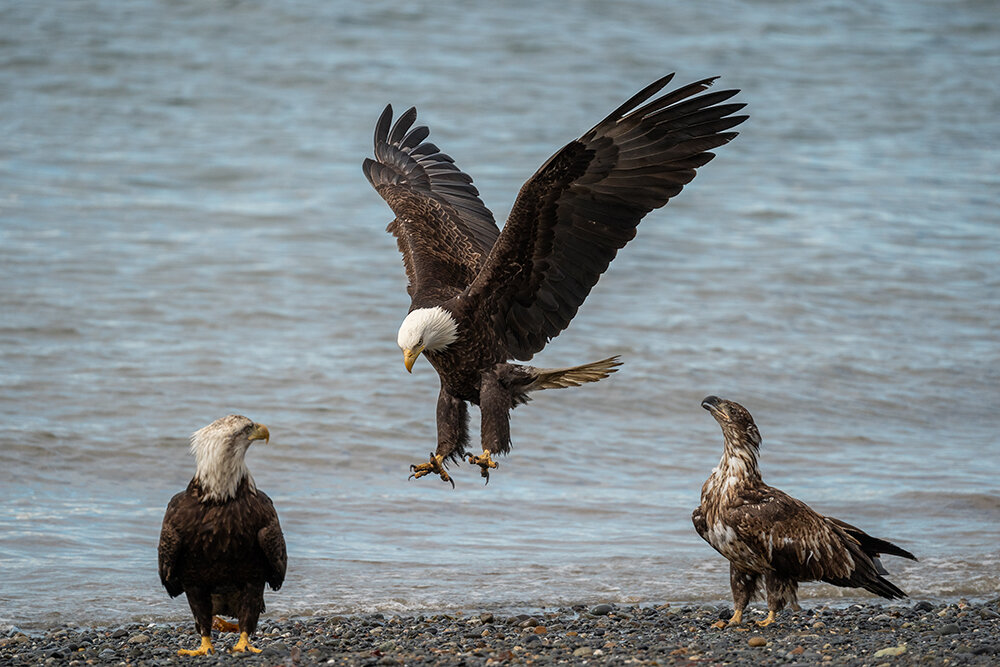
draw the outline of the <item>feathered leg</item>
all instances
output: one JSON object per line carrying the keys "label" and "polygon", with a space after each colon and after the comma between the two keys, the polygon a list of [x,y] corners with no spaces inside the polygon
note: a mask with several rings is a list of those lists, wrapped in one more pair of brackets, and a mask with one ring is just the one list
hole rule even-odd
{"label": "feathered leg", "polygon": [[730,563],[730,581],[734,604],[734,612],[727,624],[721,620],[712,626],[720,628],[741,624],[743,612],[756,593],[759,582],[759,574],[738,570],[734,564]]}
{"label": "feathered leg", "polygon": [[263,582],[246,584],[240,594],[239,626],[240,634],[239,640],[232,650],[233,653],[259,653],[263,651],[249,644],[249,638],[256,630],[259,616],[263,609],[263,594],[264,586]]}
{"label": "feathered leg", "polygon": [[777,614],[788,604],[797,605],[797,582],[791,579],[780,577],[773,572],[767,572],[765,576],[765,586],[768,608],[768,615],[764,621],[759,621],[758,626],[765,627],[774,622]]}
{"label": "feathered leg", "polygon": [[445,469],[445,459],[465,456],[465,447],[469,444],[468,423],[468,410],[465,402],[449,393],[442,387],[440,391],[437,406],[437,420],[438,442],[436,452],[430,454],[429,462],[410,466],[412,473],[410,477],[418,479],[431,473],[438,474],[444,482],[450,482],[454,488],[454,482]]}
{"label": "feathered leg", "polygon": [[479,457],[469,456],[469,463],[480,466],[482,476],[489,482],[489,470],[498,468],[498,463],[492,459],[492,454],[507,454],[511,448],[509,412],[514,407],[510,389],[504,386],[494,373],[485,373],[482,377],[480,390],[481,430],[481,439],[484,453]]}
{"label": "feathered leg", "polygon": [[190,587],[185,593],[195,621],[196,629],[201,637],[201,644],[199,648],[194,650],[182,649],[178,650],[178,655],[185,656],[194,656],[205,655],[214,651],[211,640],[213,615],[211,594],[200,589]]}

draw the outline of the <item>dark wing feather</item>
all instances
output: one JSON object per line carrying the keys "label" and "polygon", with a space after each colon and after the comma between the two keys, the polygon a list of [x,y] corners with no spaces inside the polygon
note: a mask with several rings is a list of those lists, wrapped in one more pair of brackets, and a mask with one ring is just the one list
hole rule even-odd
{"label": "dark wing feather", "polygon": [[175,525],[178,508],[185,493],[181,493],[174,496],[168,505],[162,524],[158,548],[158,567],[161,583],[171,597],[176,597],[184,591],[181,575],[183,569],[182,558],[185,551],[181,535]]}
{"label": "dark wing feather", "polygon": [[269,570],[266,577],[267,582],[273,590],[278,590],[282,586],[287,568],[287,554],[285,542],[277,514],[269,497],[258,489],[257,494],[260,501],[260,512],[265,515],[266,524],[257,532],[257,540],[267,562]]}
{"label": "dark wing feather", "polygon": [[672,75],[659,79],[618,108],[594,128],[553,155],[522,187],[508,220],[478,276],[468,290],[480,320],[492,324],[514,358],[527,361],[565,328],[618,251],[635,236],[637,225],[646,213],[665,204],[695,177],[695,170],[715,157],[710,151],[730,141],[737,133],[727,131],[745,120],[747,116],[733,115],[743,104],[721,104],[739,91],[729,90],[692,97],[710,86],[714,79],[698,81],[647,102],[672,79]]}
{"label": "dark wing feather", "polygon": [[452,296],[466,287],[480,270],[484,259],[499,234],[494,218],[481,200],[471,178],[455,165],[453,159],[425,140],[430,132],[425,126],[412,127],[417,115],[414,107],[407,110],[392,125],[392,107],[387,106],[377,122],[374,138],[374,159],[364,159],[363,170],[370,183],[389,205],[397,217],[386,228],[396,237],[409,280],[408,291],[415,302],[437,301]]}

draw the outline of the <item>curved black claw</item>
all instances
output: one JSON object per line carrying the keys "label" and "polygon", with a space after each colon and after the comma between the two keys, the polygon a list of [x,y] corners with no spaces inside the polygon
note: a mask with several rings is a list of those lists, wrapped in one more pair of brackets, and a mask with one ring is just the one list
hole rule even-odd
{"label": "curved black claw", "polygon": [[468,455],[468,463],[480,466],[481,470],[481,475],[486,480],[484,485],[488,485],[490,476],[489,471],[491,469],[498,469],[498,463],[492,460],[490,452],[488,450],[484,450],[483,454],[477,457],[472,455]]}

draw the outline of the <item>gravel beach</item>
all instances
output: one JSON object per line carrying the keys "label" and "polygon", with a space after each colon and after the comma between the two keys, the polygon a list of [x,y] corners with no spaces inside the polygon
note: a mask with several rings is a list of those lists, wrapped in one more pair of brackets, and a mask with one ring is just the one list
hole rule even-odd
{"label": "gravel beach", "polygon": [[994,665],[1000,663],[1000,598],[985,603],[908,601],[905,605],[864,604],[825,606],[780,614],[778,623],[762,629],[752,622],[764,618],[760,605],[752,606],[743,629],[715,629],[712,623],[731,614],[729,605],[691,605],[625,606],[608,604],[541,610],[532,614],[420,615],[366,615],[263,619],[252,644],[264,650],[257,655],[231,655],[226,653],[238,637],[233,633],[215,634],[216,649],[223,652],[198,658],[177,657],[177,648],[197,648],[198,640],[191,622],[145,625],[135,624],[112,628],[58,627],[42,632],[23,632],[9,627],[0,641],[0,665],[158,665],[191,664],[304,665],[326,664],[351,665],[638,664],[647,665],[725,664],[838,665]]}

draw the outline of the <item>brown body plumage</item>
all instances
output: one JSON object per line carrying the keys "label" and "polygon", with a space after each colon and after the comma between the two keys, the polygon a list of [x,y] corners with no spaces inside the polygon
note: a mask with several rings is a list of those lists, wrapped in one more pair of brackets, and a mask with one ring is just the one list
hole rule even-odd
{"label": "brown body plumage", "polygon": [[[615,358],[559,371],[510,364],[509,359],[528,360],[567,326],[619,249],[632,239],[643,216],[675,196],[714,155],[710,151],[735,137],[729,130],[747,118],[736,114],[743,104],[721,104],[739,91],[729,90],[700,95],[715,79],[701,80],[650,100],[671,80],[672,75],[651,84],[578,139],[559,150],[522,186],[502,233],[467,175],[433,144],[424,142],[430,132],[424,127],[413,127],[417,112],[409,108],[393,125],[391,107],[387,107],[375,126],[375,158],[363,162],[367,178],[396,214],[388,229],[397,239],[408,277],[412,308],[397,337],[408,369],[423,352],[441,377],[437,414],[438,444],[430,465],[445,478],[443,459],[464,455],[468,443],[467,402],[479,406],[482,413],[483,470],[486,474],[490,453],[505,453],[510,449],[509,410],[526,401],[529,391],[593,381],[607,376],[618,364]],[[575,374],[576,380],[560,381],[558,375]]]}
{"label": "brown body plumage", "polygon": [[202,649],[181,654],[201,654],[210,651],[213,614],[236,617],[241,638],[234,650],[257,651],[247,641],[255,631],[259,616],[265,609],[263,594],[265,583],[275,591],[283,584],[287,560],[285,544],[277,514],[270,498],[256,487],[243,461],[246,449],[253,440],[269,438],[267,428],[242,416],[230,416],[217,421],[194,434],[191,447],[198,459],[198,470],[185,491],[174,496],[168,505],[163,521],[158,550],[160,580],[172,598],[185,592],[202,641]]}
{"label": "brown body plumage", "polygon": [[724,433],[725,447],[722,459],[702,488],[701,504],[692,515],[693,523],[700,536],[730,561],[730,581],[736,610],[730,623],[740,623],[744,609],[755,594],[763,577],[769,613],[766,623],[773,622],[776,613],[788,605],[797,606],[797,585],[804,581],[822,581],[842,587],[860,587],[888,599],[905,597],[905,593],[881,575],[887,574],[878,558],[883,553],[916,560],[911,553],[884,540],[872,537],[850,524],[815,512],[804,503],[763,482],[757,463],[761,438],[750,413],[739,404],[710,396],[701,403],[718,421]]}

